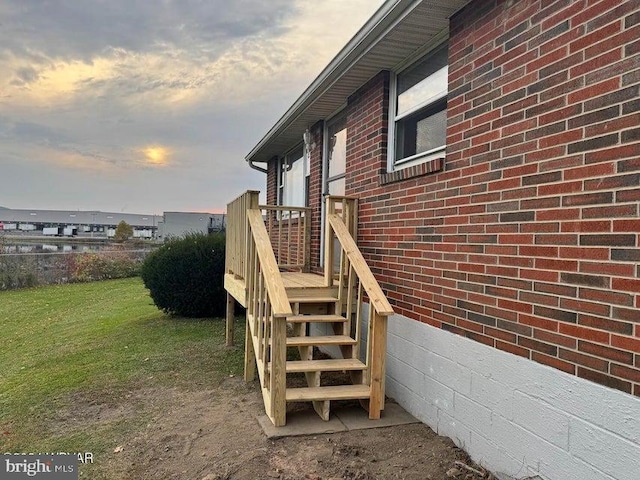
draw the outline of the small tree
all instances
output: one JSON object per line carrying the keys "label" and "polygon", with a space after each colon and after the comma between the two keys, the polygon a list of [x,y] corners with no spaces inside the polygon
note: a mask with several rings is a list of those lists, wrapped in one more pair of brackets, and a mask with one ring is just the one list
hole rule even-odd
{"label": "small tree", "polygon": [[123,219],[118,225],[115,231],[114,240],[122,242],[127,240],[133,236],[133,228],[126,222]]}

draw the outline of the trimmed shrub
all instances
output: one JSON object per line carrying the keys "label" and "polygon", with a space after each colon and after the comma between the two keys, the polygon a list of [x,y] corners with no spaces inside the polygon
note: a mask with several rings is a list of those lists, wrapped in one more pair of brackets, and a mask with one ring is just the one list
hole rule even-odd
{"label": "trimmed shrub", "polygon": [[156,306],[167,313],[187,317],[224,317],[226,307],[226,293],[224,289],[225,249],[225,238],[223,234],[189,234],[184,238],[170,240],[157,250],[147,256],[141,268],[141,276]]}

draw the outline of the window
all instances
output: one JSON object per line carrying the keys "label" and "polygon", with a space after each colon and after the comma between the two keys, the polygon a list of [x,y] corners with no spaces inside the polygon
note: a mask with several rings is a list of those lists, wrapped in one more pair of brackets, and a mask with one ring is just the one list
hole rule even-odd
{"label": "window", "polygon": [[396,75],[391,90],[392,131],[394,132],[389,150],[391,170],[416,164],[442,155],[446,145],[446,112],[448,85],[448,51],[446,43]]}
{"label": "window", "polygon": [[278,200],[280,205],[304,207],[308,205],[309,177],[309,164],[308,155],[305,155],[303,146],[301,145],[290,152],[280,161],[278,183]]}
{"label": "window", "polygon": [[328,124],[326,132],[327,143],[326,148],[327,155],[325,170],[325,184],[323,190],[325,194],[341,196],[345,194],[346,156],[346,146],[347,138],[346,117],[343,115]]}

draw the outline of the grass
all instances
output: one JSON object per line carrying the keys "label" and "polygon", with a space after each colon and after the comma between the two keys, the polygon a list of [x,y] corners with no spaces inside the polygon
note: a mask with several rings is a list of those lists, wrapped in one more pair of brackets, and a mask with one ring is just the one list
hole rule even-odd
{"label": "grass", "polygon": [[[158,387],[174,387],[186,389],[215,387],[225,377],[242,374],[242,349],[225,349],[224,344],[224,321],[217,319],[196,320],[168,317],[156,308],[139,278],[47,287],[0,293],[0,452],[92,451],[95,455],[106,452],[124,435],[140,427],[147,419],[142,411],[117,421],[84,428],[81,422],[71,422],[72,427],[58,428],[67,419],[75,420],[72,414],[75,405],[88,402],[115,403],[125,395]],[[243,322],[236,322],[238,343],[242,343]]]}

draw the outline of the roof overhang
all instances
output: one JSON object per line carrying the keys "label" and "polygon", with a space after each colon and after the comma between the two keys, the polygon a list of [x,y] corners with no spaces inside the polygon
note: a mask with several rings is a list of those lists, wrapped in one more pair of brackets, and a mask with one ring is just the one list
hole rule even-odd
{"label": "roof overhang", "polygon": [[246,157],[251,166],[260,169],[252,164],[266,162],[275,156],[280,155],[301,141],[305,130],[321,120],[326,119],[346,103],[347,99],[369,80],[382,70],[394,70],[448,32],[449,18],[471,0],[387,0],[311,84],[250,152]]}

